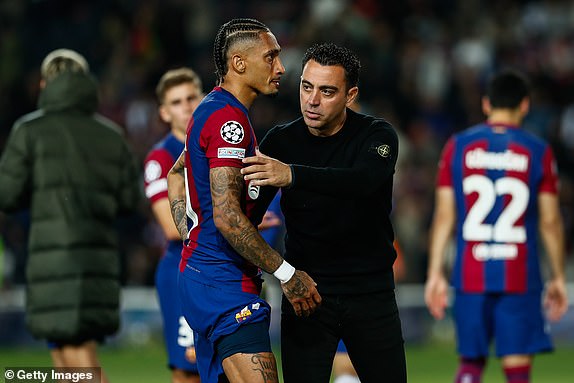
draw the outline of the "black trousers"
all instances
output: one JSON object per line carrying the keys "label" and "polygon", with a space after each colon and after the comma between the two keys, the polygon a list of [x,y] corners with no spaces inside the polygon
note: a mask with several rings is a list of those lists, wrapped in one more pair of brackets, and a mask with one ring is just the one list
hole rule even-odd
{"label": "black trousers", "polygon": [[339,340],[343,339],[349,355],[362,383],[406,383],[406,364],[400,318],[393,290],[355,295],[336,295],[322,294],[323,301],[319,309],[308,318],[297,318],[291,305],[284,296],[282,301],[281,342],[283,375],[285,383],[329,383],[334,356],[336,352]]}

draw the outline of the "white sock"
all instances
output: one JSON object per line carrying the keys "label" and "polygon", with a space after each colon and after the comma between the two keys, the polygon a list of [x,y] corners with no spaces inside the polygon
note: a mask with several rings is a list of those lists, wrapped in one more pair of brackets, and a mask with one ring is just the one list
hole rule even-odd
{"label": "white sock", "polygon": [[360,383],[359,377],[347,374],[343,374],[345,375],[338,376],[333,382],[334,383]]}

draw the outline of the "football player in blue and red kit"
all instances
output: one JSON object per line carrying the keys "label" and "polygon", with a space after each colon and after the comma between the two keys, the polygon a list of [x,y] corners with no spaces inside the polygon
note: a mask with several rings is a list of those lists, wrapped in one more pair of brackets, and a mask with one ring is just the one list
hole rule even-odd
{"label": "football player in blue and red kit", "polygon": [[230,382],[278,382],[276,362],[271,349],[268,329],[270,312],[269,305],[259,297],[262,283],[262,269],[272,274],[280,280],[282,289],[299,315],[310,315],[321,301],[313,280],[304,272],[296,269],[283,260],[279,254],[269,246],[256,230],[267,207],[257,203],[260,188],[251,186],[243,180],[240,170],[243,166],[242,159],[255,153],[257,142],[248,117],[248,109],[259,94],[272,95],[277,93],[284,68],[279,58],[280,48],[275,37],[265,25],[254,19],[235,19],[221,26],[214,43],[214,56],[218,85],[203,100],[196,110],[188,127],[184,153],[177,160],[168,177],[168,192],[173,217],[180,234],[185,241],[180,266],[179,283],[185,318],[197,334],[196,345],[197,360],[202,383],[218,383],[220,365]]}
{"label": "football player in blue and red kit", "polygon": [[177,284],[178,269],[183,245],[181,238],[172,218],[169,205],[167,185],[167,174],[183,150],[187,125],[193,112],[203,97],[201,80],[195,72],[188,68],[178,68],[166,72],[160,79],[156,88],[156,94],[159,104],[159,114],[162,120],[170,125],[170,132],[158,143],[153,147],[144,162],[144,181],[145,193],[151,204],[151,209],[167,240],[166,250],[158,264],[155,279],[163,321],[164,336],[168,355],[168,365],[172,372],[172,383],[192,383],[199,382],[199,373],[193,357],[195,352],[193,333],[182,313]]}
{"label": "football player in blue and red kit", "polygon": [[431,229],[430,258],[425,293],[425,301],[432,315],[439,320],[444,316],[448,289],[443,267],[444,254],[452,232],[456,228],[456,252],[451,281],[455,291],[453,311],[457,335],[457,348],[461,359],[455,382],[479,383],[489,352],[489,344],[494,338],[497,356],[501,358],[507,382],[529,382],[533,354],[552,350],[552,346],[541,303],[543,284],[539,263],[538,232],[546,250],[552,275],[546,287],[544,303],[548,320],[557,320],[568,310],[564,270],[564,230],[559,210],[557,170],[550,145],[519,128],[529,108],[528,84],[521,74],[511,71],[502,71],[490,80],[482,105],[487,121],[450,138],[443,150],[439,166],[434,217]]}

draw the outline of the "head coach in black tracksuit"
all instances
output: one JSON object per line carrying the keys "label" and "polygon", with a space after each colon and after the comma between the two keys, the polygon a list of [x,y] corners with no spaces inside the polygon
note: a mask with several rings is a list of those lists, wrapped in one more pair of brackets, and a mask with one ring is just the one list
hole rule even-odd
{"label": "head coach in black tracksuit", "polygon": [[264,186],[259,194],[263,204],[276,189],[267,186],[282,187],[281,205],[286,222],[285,260],[297,269],[305,270],[316,282],[323,299],[320,309],[306,317],[296,317],[290,303],[284,300],[282,306],[281,336],[283,372],[286,383],[314,383],[329,382],[333,359],[339,340],[343,340],[362,383],[406,381],[405,359],[400,320],[395,299],[392,266],[396,256],[393,246],[394,234],[389,216],[391,211],[393,178],[398,152],[398,136],[388,121],[352,111],[349,107],[358,96],[359,59],[348,49],[331,44],[320,44],[309,48],[304,57],[300,88],[301,118],[270,130],[262,141],[258,155],[244,160],[246,167],[241,171],[252,185]]}

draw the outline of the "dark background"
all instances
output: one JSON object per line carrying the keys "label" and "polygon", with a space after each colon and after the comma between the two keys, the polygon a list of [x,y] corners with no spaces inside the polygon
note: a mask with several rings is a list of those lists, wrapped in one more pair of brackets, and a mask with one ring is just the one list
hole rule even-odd
{"label": "dark background", "polygon": [[[431,217],[437,160],[442,146],[449,135],[481,121],[480,98],[485,82],[493,71],[510,66],[528,73],[533,87],[533,105],[524,127],[551,142],[558,160],[562,185],[561,199],[566,226],[569,252],[568,265],[572,277],[573,199],[574,155],[574,2],[558,0],[539,1],[419,0],[395,1],[358,0],[270,1],[194,0],[98,0],[0,0],[0,152],[16,118],[35,109],[39,90],[39,65],[47,53],[56,48],[71,48],[85,55],[100,84],[100,112],[122,126],[140,163],[151,147],[168,129],[158,118],[153,89],[162,73],[177,66],[190,66],[201,75],[206,93],[214,86],[212,43],[219,26],[234,17],[254,17],[265,23],[272,29],[283,49],[281,57],[287,70],[278,98],[258,98],[250,112],[259,139],[273,125],[299,116],[298,83],[303,52],[314,42],[331,41],[350,47],[361,58],[360,102],[363,112],[384,117],[392,123],[400,134],[400,161],[396,172],[394,222],[407,267],[405,282],[423,283],[426,269],[427,233]],[[143,202],[139,213],[119,221],[124,259],[123,281],[125,285],[152,285],[155,265],[163,247],[162,233],[152,218],[147,202]],[[23,212],[12,216],[0,216],[0,229],[4,243],[4,288],[23,283],[26,251],[27,214]]]}

